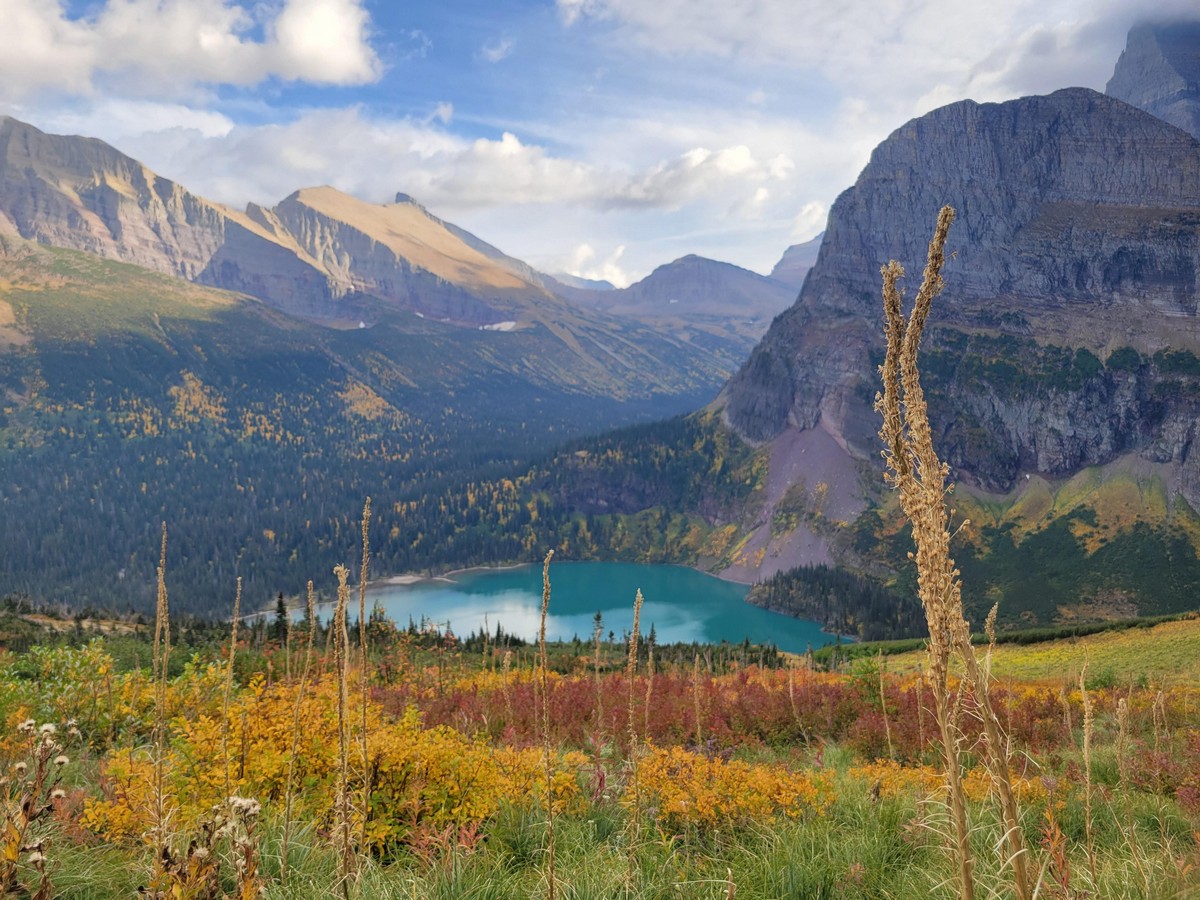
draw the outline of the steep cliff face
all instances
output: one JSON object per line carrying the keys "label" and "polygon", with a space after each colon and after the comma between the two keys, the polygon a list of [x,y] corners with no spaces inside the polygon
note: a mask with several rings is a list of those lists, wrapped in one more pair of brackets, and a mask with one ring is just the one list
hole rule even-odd
{"label": "steep cliff face", "polygon": [[496,257],[483,253],[484,242],[446,225],[407,197],[392,205],[369,204],[328,187],[304,189],[291,195],[270,211],[304,251],[313,257],[332,278],[352,291],[375,297],[426,316],[475,326],[528,317],[531,304],[561,305],[561,301],[515,272],[518,263],[493,250]]}
{"label": "steep cliff face", "polygon": [[190,279],[200,272],[222,241],[224,216],[218,208],[203,202],[98,140],[48,135],[10,118],[0,118],[0,203],[20,236],[59,246],[70,246],[109,258],[119,259]]}
{"label": "steep cliff face", "polygon": [[308,257],[290,236],[260,219],[205,200],[100,141],[83,137],[49,135],[9,117],[0,119],[0,207],[16,235],[45,244],[79,250],[216,287],[244,292],[291,311],[314,312],[346,292]]}
{"label": "steep cliff face", "polygon": [[[1075,89],[998,104],[957,103],[911,121],[878,147],[855,185],[836,200],[819,257],[795,306],[780,318],[724,392],[727,419],[744,435],[756,441],[771,440],[788,428],[825,427],[854,456],[874,456],[877,424],[871,406],[882,339],[878,269],[891,257],[908,263],[915,284],[939,206],[949,202],[959,213],[951,235],[946,294],[938,301],[937,328],[930,337],[933,418],[957,475],[991,490],[1009,490],[1028,471],[1060,477],[1131,451],[1179,466],[1179,485],[1190,502],[1200,502],[1200,455],[1190,452],[1196,407],[1180,389],[1192,375],[1167,376],[1153,356],[1165,350],[1200,350],[1196,321],[1200,267],[1200,142],[1148,114],[1091,90]],[[1122,347],[1125,367],[1104,364]]]}
{"label": "steep cliff face", "polygon": [[1200,21],[1185,22],[1141,23],[1130,30],[1126,46],[1106,87],[1107,94],[1146,111],[1200,138]]}

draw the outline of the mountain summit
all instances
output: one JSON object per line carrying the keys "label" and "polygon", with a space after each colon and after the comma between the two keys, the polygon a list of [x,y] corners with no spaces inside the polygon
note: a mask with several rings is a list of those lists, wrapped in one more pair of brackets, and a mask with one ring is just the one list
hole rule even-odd
{"label": "mountain summit", "polygon": [[[1126,497],[1072,530],[1107,529],[1108,540],[1137,521],[1157,522],[1200,506],[1200,328],[1200,140],[1150,114],[1090,89],[1073,89],[996,104],[955,103],[908,122],[877,147],[857,182],[834,202],[819,256],[794,306],[781,315],[722,394],[725,419],[746,439],[769,444],[777,497],[794,476],[824,482],[825,517],[851,522],[873,504],[885,502],[877,473],[879,419],[872,409],[883,346],[879,270],[890,259],[903,260],[916,284],[937,210],[947,202],[959,212],[950,236],[945,293],[938,300],[922,358],[936,443],[965,490],[991,499],[972,520],[986,521],[1011,505],[1042,528],[1067,515],[1118,466],[1144,496],[1162,496],[1159,512]],[[834,531],[772,535],[769,507],[745,550],[765,563],[746,577],[767,575],[780,562],[823,562],[847,550]],[[1092,479],[1068,501],[1053,493],[1075,477]],[[1021,500],[1036,485],[1044,494]]]}
{"label": "mountain summit", "polygon": [[1106,87],[1107,94],[1146,111],[1200,138],[1200,21],[1141,23],[1130,30],[1125,48]]}

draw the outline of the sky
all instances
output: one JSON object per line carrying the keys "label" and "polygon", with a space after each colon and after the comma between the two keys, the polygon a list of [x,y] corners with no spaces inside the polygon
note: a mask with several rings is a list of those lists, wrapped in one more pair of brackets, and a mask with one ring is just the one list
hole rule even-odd
{"label": "sky", "polygon": [[[333,0],[1,0],[0,111],[50,132],[97,136],[203,196],[241,208],[248,202],[272,205],[301,187],[328,184],[372,202],[391,202],[398,191],[410,195],[434,213],[540,269],[627,284],[691,252],[767,273],[787,247],[820,233],[835,196],[854,182],[874,146],[911,118],[955,100],[998,101],[1077,85],[1103,90],[1132,24],[1146,14],[1141,0]],[[1199,0],[1158,0],[1156,16],[1198,15]]]}

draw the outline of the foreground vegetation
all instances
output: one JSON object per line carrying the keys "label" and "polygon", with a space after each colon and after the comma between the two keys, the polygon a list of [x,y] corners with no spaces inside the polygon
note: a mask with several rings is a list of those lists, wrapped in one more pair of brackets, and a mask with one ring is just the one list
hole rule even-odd
{"label": "foreground vegetation", "polygon": [[[368,665],[349,670],[348,721],[356,724],[347,759],[352,858],[347,868],[339,851],[338,682],[333,654],[314,653],[305,676],[303,631],[275,643],[259,631],[239,634],[230,685],[229,648],[196,650],[164,684],[159,713],[148,651],[137,666],[119,664],[99,637],[80,647],[39,648],[0,658],[7,830],[2,878],[48,897],[125,897],[144,886],[165,896],[219,896],[504,897],[549,895],[549,796],[553,796],[554,878],[559,897],[891,897],[955,895],[953,864],[939,836],[949,825],[928,681],[916,674],[890,674],[871,659],[838,673],[731,663],[727,674],[710,674],[703,655],[666,670],[643,651],[633,676],[613,647],[558,647],[548,671],[544,706],[535,658],[502,646],[468,647],[450,635],[400,633],[375,620]],[[1009,682],[993,693],[1008,727],[1022,822],[1043,896],[1177,897],[1200,889],[1200,691],[1195,683],[1115,685],[1083,690],[1077,681]],[[992,848],[1002,832],[968,692],[951,683],[964,730],[964,775],[980,884],[1005,897],[1005,870]],[[365,721],[368,767],[355,742]],[[366,715],[356,686],[366,676]],[[165,722],[160,755],[155,725]]]}

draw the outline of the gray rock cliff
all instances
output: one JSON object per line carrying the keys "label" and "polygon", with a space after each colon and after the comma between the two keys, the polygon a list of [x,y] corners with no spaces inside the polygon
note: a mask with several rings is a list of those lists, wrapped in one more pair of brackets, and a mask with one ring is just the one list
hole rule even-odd
{"label": "gray rock cliff", "polygon": [[1200,21],[1141,23],[1130,30],[1125,48],[1106,87],[1107,94],[1146,111],[1200,138]]}
{"label": "gray rock cliff", "polygon": [[1192,353],[1200,350],[1200,142],[1157,118],[1092,90],[1074,89],[997,104],[955,103],[905,124],[876,149],[858,181],[835,202],[819,255],[795,305],[780,316],[723,393],[727,421],[752,441],[769,441],[788,429],[823,427],[855,457],[877,456],[877,422],[872,406],[882,348],[880,267],[893,257],[908,266],[910,291],[916,289],[937,210],[948,202],[959,212],[950,237],[945,293],[935,302],[934,329],[926,339],[925,361],[934,426],[958,477],[993,490],[1009,490],[1023,471],[1062,476],[1129,452],[1176,466],[1176,486],[1194,504],[1200,501],[1200,452],[1193,452],[1200,368]]}

